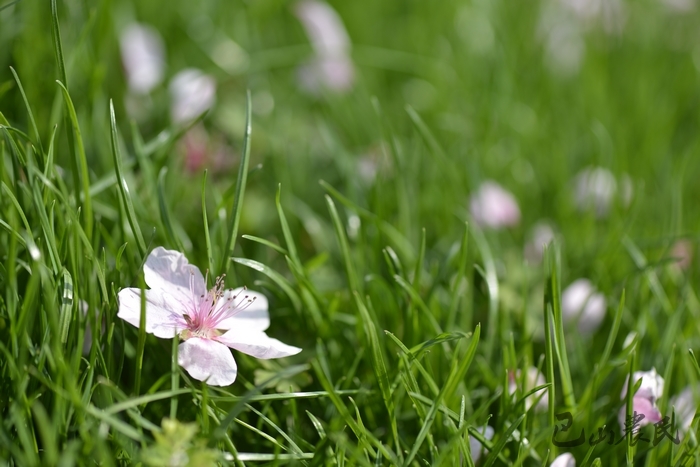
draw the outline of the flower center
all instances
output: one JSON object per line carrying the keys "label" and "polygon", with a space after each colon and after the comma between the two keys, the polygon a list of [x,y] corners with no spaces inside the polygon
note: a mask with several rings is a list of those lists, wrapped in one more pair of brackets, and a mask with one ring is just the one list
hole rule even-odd
{"label": "flower center", "polygon": [[180,337],[184,340],[194,337],[212,339],[221,335],[231,326],[223,321],[233,317],[247,308],[254,302],[256,297],[252,297],[246,293],[245,287],[238,294],[233,294],[233,290],[224,288],[224,275],[217,277],[214,287],[205,294],[196,295],[195,290],[194,273],[190,280],[191,304],[183,317],[188,327],[180,333]]}

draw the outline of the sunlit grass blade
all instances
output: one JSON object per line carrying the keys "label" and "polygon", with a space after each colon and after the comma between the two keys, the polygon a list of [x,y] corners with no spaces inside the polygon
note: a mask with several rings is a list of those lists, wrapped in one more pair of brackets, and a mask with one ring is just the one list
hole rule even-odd
{"label": "sunlit grass blade", "polygon": [[[29,118],[30,124],[36,138],[36,143],[41,154],[44,156],[43,151],[40,134],[30,105],[25,92],[18,75],[14,68],[10,66],[10,69],[15,79],[15,81],[21,94]],[[0,12],[4,6],[0,8]],[[44,159],[44,165],[46,162]]]}
{"label": "sunlit grass blade", "polygon": [[250,90],[247,95],[246,120],[243,139],[243,147],[234,196],[233,206],[229,216],[229,224],[221,262],[218,273],[223,274],[227,272],[230,259],[234,252],[245,191],[250,157],[250,150],[252,126],[252,104]]}
{"label": "sunlit grass blade", "polygon": [[234,262],[241,264],[255,270],[263,273],[275,282],[287,295],[290,299],[294,307],[297,311],[301,310],[301,301],[298,295],[294,290],[289,282],[281,275],[272,269],[265,265],[256,261],[245,258],[233,258]]}
{"label": "sunlit grass blade", "polygon": [[395,414],[394,400],[391,391],[391,387],[383,353],[377,335],[376,326],[358,293],[356,291],[355,296],[355,302],[364,326],[365,333],[372,356],[372,361],[375,374],[377,378],[382,395],[383,400],[387,410],[389,418],[397,452],[400,452],[400,444]]}
{"label": "sunlit grass blade", "polygon": [[207,212],[206,197],[207,175],[207,170],[205,170],[203,175],[201,191],[202,217],[203,226],[207,259],[208,270],[212,275],[214,272],[214,264],[212,246]]}
{"label": "sunlit grass blade", "polygon": [[64,97],[68,113],[69,120],[71,124],[77,149],[73,156],[77,160],[75,166],[80,168],[80,173],[74,173],[74,177],[79,177],[82,182],[83,198],[83,202],[82,206],[84,213],[85,233],[89,240],[92,240],[93,221],[92,204],[90,192],[90,184],[87,159],[83,143],[83,140],[75,108],[65,85],[61,82],[57,81]]}
{"label": "sunlit grass blade", "polygon": [[350,291],[355,292],[362,292],[361,285],[356,273],[353,260],[352,259],[345,230],[338,214],[335,204],[329,195],[325,196],[327,206],[333,223],[336,236],[345,268],[346,276]]}
{"label": "sunlit grass blade", "polygon": [[130,192],[122,170],[122,160],[116,124],[116,120],[113,103],[110,100],[111,148],[116,174],[120,197],[126,211],[127,220],[131,228],[137,244],[141,256],[146,257],[147,248],[139,225],[135,214]]}
{"label": "sunlit grass blade", "polygon": [[185,250],[184,246],[172,227],[169,210],[164,191],[165,179],[167,172],[167,168],[163,166],[158,176],[157,190],[158,196],[158,204],[162,222],[169,240],[177,247],[179,251],[184,252]]}

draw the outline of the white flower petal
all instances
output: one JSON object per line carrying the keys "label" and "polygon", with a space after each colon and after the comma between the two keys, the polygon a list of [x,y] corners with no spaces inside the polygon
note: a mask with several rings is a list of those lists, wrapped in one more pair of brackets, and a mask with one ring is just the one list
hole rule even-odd
{"label": "white flower petal", "polygon": [[151,27],[136,23],[132,23],[124,29],[120,36],[120,44],[122,60],[126,72],[129,88],[133,91],[140,94],[147,94],[162,81],[165,66],[163,41],[157,30]]}
{"label": "white flower petal", "polygon": [[212,386],[227,386],[231,384],[235,381],[237,374],[237,366],[230,350],[224,345],[212,340],[194,337],[185,341],[179,345],[178,356],[178,362],[193,378],[201,381],[205,381]]}
{"label": "white flower petal", "polygon": [[326,57],[331,56],[343,56],[350,50],[350,40],[340,17],[336,11],[327,3],[315,0],[306,0],[298,3],[295,7],[295,14],[304,27],[307,34],[317,55]]}
{"label": "white flower petal", "polygon": [[[669,405],[674,408],[676,415],[677,423],[681,432],[687,432],[689,429],[695,416],[698,405],[695,403],[694,392],[694,387],[688,386],[679,394],[670,400]],[[695,392],[700,394],[700,390],[696,387]]]}
{"label": "white flower petal", "polygon": [[[186,328],[186,324],[181,314],[176,313],[166,306],[162,296],[158,290],[146,290],[146,332],[151,333],[160,338],[171,338],[178,334],[182,329]],[[119,310],[117,316],[138,328],[140,323],[141,306],[140,289],[134,288],[127,288],[120,290],[118,295],[119,301]]]}
{"label": "white flower petal", "polygon": [[569,453],[564,453],[555,458],[550,467],[576,467],[575,458]]}
{"label": "white flower petal", "polygon": [[521,214],[515,197],[494,181],[488,180],[481,184],[477,191],[473,194],[470,200],[470,213],[474,220],[478,225],[496,229],[514,226],[520,223]]}
{"label": "white flower petal", "polygon": [[[471,456],[474,463],[478,462],[478,461],[485,452],[488,452],[481,443],[477,439],[470,435],[469,440]],[[477,431],[485,437],[489,441],[493,438],[494,434],[494,429],[490,426],[486,425],[478,428]]]}
{"label": "white flower petal", "polygon": [[237,311],[234,316],[224,319],[217,325],[217,329],[243,331],[265,331],[270,325],[270,319],[268,311],[268,301],[265,295],[241,287],[233,290],[229,290],[225,291],[224,295],[220,300],[226,301],[230,300],[235,303],[241,302],[241,306],[246,307],[241,311]]}
{"label": "white flower petal", "polygon": [[[642,397],[647,399],[653,404],[662,397],[664,386],[664,379],[656,371],[654,367],[649,371],[638,371],[633,374],[633,387],[641,378],[642,382],[641,385],[633,397]],[[620,398],[623,399],[627,396],[627,377],[625,381]]]}
{"label": "white flower petal", "polygon": [[563,318],[565,323],[577,322],[579,332],[584,335],[588,335],[597,330],[605,317],[607,306],[605,296],[596,292],[595,288],[589,280],[585,279],[578,279],[568,286],[562,294],[562,308]]}
{"label": "white flower petal", "polygon": [[[162,247],[156,247],[149,255],[144,266],[144,275],[146,284],[152,289],[161,291],[171,296],[175,299],[171,304],[173,311],[183,313],[193,302],[194,298],[207,293],[204,277],[196,266],[190,265],[187,259],[182,253],[172,250],[167,250]],[[180,307],[184,308],[180,311],[175,309]]]}
{"label": "white flower petal", "polygon": [[575,191],[576,202],[580,210],[594,209],[598,217],[604,217],[608,212],[614,196],[617,190],[617,183],[614,176],[609,170],[599,167],[585,169],[576,176],[575,183],[576,184]]}
{"label": "white flower petal", "polygon": [[265,359],[280,358],[298,354],[302,349],[292,346],[287,345],[276,339],[268,337],[264,332],[256,332],[232,330],[215,339],[230,347],[260,359]]}
{"label": "white flower petal", "polygon": [[206,111],[213,107],[216,99],[216,82],[214,78],[197,69],[189,68],[179,72],[172,78],[169,88],[171,96],[171,116],[173,121],[179,124],[186,123],[193,120]]}
{"label": "white flower petal", "polygon": [[[547,411],[549,402],[547,388],[538,391],[526,398],[525,403],[526,409],[529,410],[536,401],[535,411]],[[526,393],[538,386],[546,384],[546,380],[543,374],[534,367],[529,367],[525,379],[525,387],[521,389],[521,393]],[[508,389],[510,395],[515,393],[521,380],[521,370],[517,370],[509,373],[509,385]]]}

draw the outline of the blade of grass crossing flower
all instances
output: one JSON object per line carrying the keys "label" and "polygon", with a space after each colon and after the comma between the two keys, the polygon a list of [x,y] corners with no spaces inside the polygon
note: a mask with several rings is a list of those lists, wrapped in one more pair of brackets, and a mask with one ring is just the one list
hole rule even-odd
{"label": "blade of grass crossing flower", "polygon": [[267,266],[256,261],[245,258],[233,258],[234,262],[241,264],[257,271],[261,272],[267,276],[279,286],[287,295],[297,311],[301,311],[301,301],[298,295],[294,290],[289,282],[281,275]]}
{"label": "blade of grass crossing flower", "polygon": [[76,151],[72,156],[77,159],[75,166],[80,168],[80,174],[74,174],[74,177],[79,177],[82,183],[83,195],[84,219],[85,231],[89,240],[92,241],[93,221],[92,208],[92,204],[90,192],[90,184],[87,160],[77,115],[74,106],[67,89],[61,81],[57,81],[62,91],[68,112],[68,116],[72,127],[76,145]]}
{"label": "blade of grass crossing flower", "polygon": [[325,197],[334,227],[344,264],[349,287],[351,292],[362,292],[359,281],[356,274],[352,260],[348,243],[344,228],[332,199],[328,194]]}
{"label": "blade of grass crossing flower", "polygon": [[146,334],[145,330],[146,324],[146,303],[145,282],[143,276],[140,276],[139,286],[140,288],[140,314],[136,355],[134,394],[140,394],[140,387],[143,364],[143,358],[145,346]]}
{"label": "blade of grass crossing flower", "polygon": [[382,395],[389,417],[392,433],[397,451],[400,456],[400,450],[401,446],[399,440],[394,402],[387,370],[382,350],[377,335],[376,327],[366,307],[356,291],[355,296],[356,304],[362,320],[368,345],[372,354],[372,360],[373,368],[379,384]]}
{"label": "blade of grass crossing flower", "polygon": [[250,235],[245,234],[241,236],[242,238],[256,242],[266,246],[272,249],[285,256],[289,253],[282,247],[274,243],[262,238]]}
{"label": "blade of grass crossing flower", "polygon": [[179,251],[184,252],[185,250],[184,246],[179,238],[175,233],[173,229],[167,204],[164,191],[165,178],[167,173],[167,167],[163,167],[159,173],[157,185],[158,201],[160,215],[168,238],[171,243],[177,247]]}
{"label": "blade of grass crossing flower", "polygon": [[219,270],[219,275],[228,272],[228,266],[234,251],[237,233],[240,219],[248,172],[252,126],[252,103],[250,90],[248,90],[247,97],[246,120],[243,139],[243,147],[234,196],[234,200],[233,205],[229,219],[228,231],[222,257],[222,261]]}
{"label": "blade of grass crossing flower", "polygon": [[207,258],[208,269],[212,275],[214,271],[214,264],[212,247],[208,221],[207,211],[206,204],[206,184],[208,171],[205,169],[203,176],[201,192],[202,206],[203,225]]}
{"label": "blade of grass crossing flower", "polygon": [[[178,358],[179,342],[178,336],[176,336],[172,339],[171,356],[171,391],[176,392],[179,388],[179,381],[180,377],[179,372]],[[170,411],[169,415],[171,419],[177,419],[178,398],[174,396],[170,398]]]}
{"label": "blade of grass crossing flower", "polygon": [[110,99],[110,112],[111,146],[119,190],[120,197],[125,209],[127,220],[132,230],[132,232],[136,240],[137,246],[142,257],[146,256],[147,249],[140,227],[136,218],[129,188],[122,171],[121,159],[121,153],[119,145],[113,102]]}

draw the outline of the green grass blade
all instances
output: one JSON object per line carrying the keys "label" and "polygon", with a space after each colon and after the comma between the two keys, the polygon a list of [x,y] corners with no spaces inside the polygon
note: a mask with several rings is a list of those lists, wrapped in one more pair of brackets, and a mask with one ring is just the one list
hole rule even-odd
{"label": "green grass blade", "polygon": [[126,211],[127,220],[132,230],[141,256],[145,257],[147,252],[147,248],[139,225],[137,221],[129,188],[122,170],[122,159],[119,145],[114,108],[112,101],[110,102],[111,148],[116,174],[120,197]]}
{"label": "green grass blade", "polygon": [[77,160],[76,164],[80,169],[80,173],[75,173],[74,177],[79,177],[82,182],[83,196],[83,204],[84,212],[85,232],[89,240],[92,240],[93,223],[92,204],[90,190],[90,184],[87,159],[83,143],[83,140],[75,108],[66,87],[61,81],[57,81],[62,91],[68,112],[68,116],[72,126],[77,151],[73,154]]}
{"label": "green grass blade", "polygon": [[214,264],[212,247],[211,238],[209,230],[209,226],[206,206],[206,202],[207,170],[205,170],[203,176],[201,192],[202,206],[203,225],[207,258],[208,269],[211,274],[215,273],[214,272]]}
{"label": "green grass blade", "polygon": [[229,223],[225,246],[224,245],[221,264],[219,270],[219,274],[224,274],[228,271],[229,262],[234,251],[243,202],[248,172],[248,168],[250,159],[250,150],[252,126],[252,104],[250,90],[247,95],[246,121],[243,140],[243,148],[234,197],[234,203],[229,218]]}
{"label": "green grass blade", "polygon": [[355,293],[355,301],[363,323],[365,333],[372,356],[372,362],[375,374],[377,378],[382,395],[383,400],[388,413],[396,448],[400,451],[400,445],[393,396],[391,392],[391,385],[389,380],[388,373],[383,354],[379,341],[375,324],[358,293]]}
{"label": "green grass blade", "polygon": [[275,282],[287,295],[290,299],[296,311],[301,310],[301,300],[288,281],[281,275],[269,267],[256,261],[245,258],[233,258],[234,262],[241,264],[255,270],[263,273]]}
{"label": "green grass blade", "polygon": [[172,226],[169,210],[168,208],[164,190],[165,178],[167,174],[167,167],[163,167],[158,176],[157,188],[159,209],[162,221],[168,238],[171,243],[176,246],[179,251],[184,252],[185,248],[180,239],[176,234]]}
{"label": "green grass blade", "polygon": [[344,265],[348,282],[349,288],[351,292],[362,292],[361,286],[355,271],[353,262],[351,257],[350,250],[344,228],[332,198],[328,195],[325,196],[328,209],[330,213],[337,239]]}

